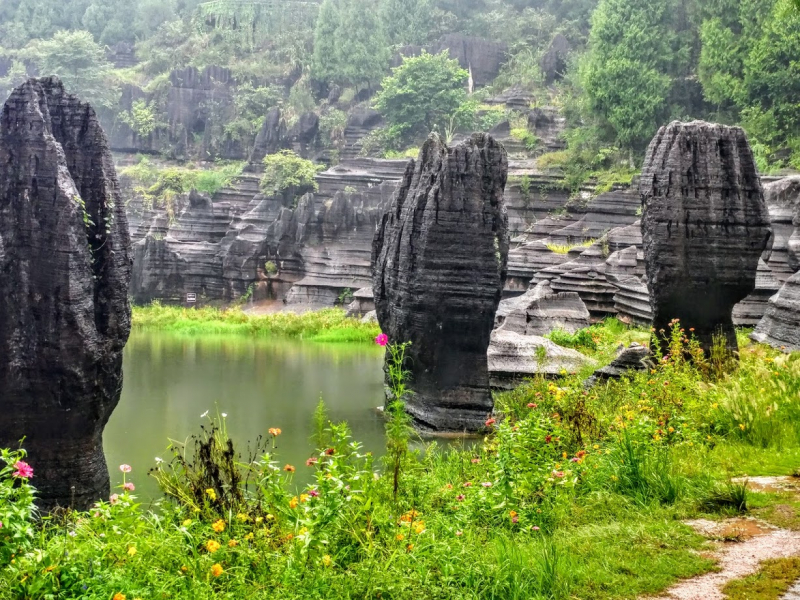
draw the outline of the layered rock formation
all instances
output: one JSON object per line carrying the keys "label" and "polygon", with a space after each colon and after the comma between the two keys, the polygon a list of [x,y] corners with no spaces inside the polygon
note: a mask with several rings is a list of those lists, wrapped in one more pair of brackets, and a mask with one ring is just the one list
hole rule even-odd
{"label": "layered rock formation", "polygon": [[736,350],[737,344],[732,319],[732,308],[755,289],[758,262],[771,236],[769,216],[750,147],[742,130],[703,122],[681,123],[676,121],[660,129],[648,148],[640,184],[643,206],[642,229],[645,261],[655,329],[668,330],[670,321],[677,318],[685,328],[693,328],[702,347],[708,352],[712,345],[712,336],[718,333],[724,336],[729,349]]}
{"label": "layered rock formation", "polygon": [[800,271],[791,276],[777,294],[770,299],[765,315],[751,336],[753,340],[785,350],[800,351]]}
{"label": "layered rock formation", "polygon": [[556,329],[560,329],[572,333],[590,325],[590,314],[577,292],[554,292],[548,282],[544,281],[521,296],[501,301],[496,313],[495,322],[496,327],[503,326],[504,330],[526,335],[544,335]]}
{"label": "layered rock formation", "polygon": [[393,343],[410,342],[407,365],[412,374],[407,409],[421,427],[439,431],[479,430],[492,409],[486,353],[505,277],[508,247],[507,218],[502,198],[507,176],[507,153],[490,135],[476,134],[464,144],[449,148],[433,133],[422,147],[417,161],[411,161],[389,208],[378,227],[373,244],[373,289],[379,325]]}
{"label": "layered rock formation", "polygon": [[631,371],[641,371],[651,367],[650,363],[651,353],[648,347],[633,342],[629,347],[620,349],[615,359],[609,364],[597,370],[583,383],[586,388],[592,387],[598,383],[612,379],[619,379],[627,373]]}
{"label": "layered rock formation", "polygon": [[107,141],[92,107],[65,93],[58,79],[30,80],[13,92],[3,108],[0,124],[0,414],[0,447],[13,447],[24,437],[41,504],[46,510],[57,505],[86,509],[96,500],[109,497],[109,478],[102,447],[102,431],[119,399],[122,383],[122,352],[130,330],[128,287],[130,276],[129,239],[126,218]]}

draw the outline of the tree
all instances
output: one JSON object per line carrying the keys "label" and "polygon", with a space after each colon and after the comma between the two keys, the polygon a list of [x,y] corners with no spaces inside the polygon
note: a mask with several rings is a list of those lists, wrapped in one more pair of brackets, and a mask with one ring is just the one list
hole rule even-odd
{"label": "tree", "polygon": [[117,101],[117,90],[110,80],[110,65],[106,60],[104,50],[92,38],[91,33],[84,31],[59,31],[50,40],[35,40],[26,47],[25,54],[35,62],[41,75],[56,75],[61,78],[67,90],[80,96],[82,100],[90,102],[96,106],[112,107]]}
{"label": "tree", "polygon": [[384,24],[388,41],[395,46],[409,45],[422,45],[427,41],[428,33],[428,21],[432,8],[430,0],[382,0],[380,8],[381,20]]}
{"label": "tree", "polygon": [[390,125],[403,128],[407,135],[427,134],[435,125],[444,127],[467,98],[466,83],[468,72],[460,67],[458,61],[449,59],[447,51],[434,55],[424,52],[419,57],[404,58],[403,64],[393,70],[392,74],[383,80],[382,89],[375,99],[375,106],[384,116]]}
{"label": "tree", "polygon": [[601,0],[592,17],[592,27],[589,39],[589,50],[581,69],[581,78],[589,111],[610,140],[630,149],[641,150],[652,137],[658,127],[669,115],[668,100],[672,83],[672,75],[680,71],[679,58],[674,48],[677,37],[671,26],[672,8],[670,1],[653,3],[648,0]]}
{"label": "tree", "polygon": [[385,74],[390,58],[389,49],[382,24],[371,0],[342,0],[341,21],[336,33],[336,51],[339,75],[342,82],[358,88],[369,87],[379,82]]}
{"label": "tree", "polygon": [[315,29],[314,40],[314,50],[312,66],[312,74],[314,78],[320,81],[330,82],[336,79],[339,71],[339,64],[337,58],[336,41],[337,31],[340,25],[341,17],[338,5],[335,0],[324,0],[321,6]]}
{"label": "tree", "polygon": [[128,0],[121,2],[114,0],[91,0],[83,15],[81,22],[84,29],[93,34],[95,40],[103,44],[112,45],[122,41],[135,42],[135,18],[137,10],[137,4],[135,0]]}

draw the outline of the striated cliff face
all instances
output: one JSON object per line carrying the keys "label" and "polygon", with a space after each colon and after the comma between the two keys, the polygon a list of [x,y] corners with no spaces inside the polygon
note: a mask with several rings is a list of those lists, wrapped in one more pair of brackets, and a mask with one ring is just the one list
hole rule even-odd
{"label": "striated cliff face", "polygon": [[102,432],[120,397],[122,382],[122,351],[131,328],[128,289],[130,274],[130,243],[126,218],[107,139],[91,106],[66,93],[58,79],[31,79],[13,92],[3,108],[0,124],[0,414],[0,447],[13,447],[24,437],[41,504],[46,510],[58,505],[84,509],[109,495],[109,478],[102,447]]}
{"label": "striated cliff face", "polygon": [[642,229],[648,288],[650,292],[654,328],[668,330],[671,319],[677,318],[685,328],[692,328],[705,351],[710,352],[713,334],[723,334],[730,349],[738,349],[732,318],[733,307],[755,290],[758,261],[771,237],[769,216],[751,150],[742,129],[703,122],[680,123],[676,121],[660,129],[647,150],[640,186],[644,210]]}
{"label": "striated cliff face", "polygon": [[487,361],[487,348],[506,273],[506,258],[508,250],[507,218],[502,198],[508,169],[505,150],[490,135],[476,134],[464,144],[449,148],[433,133],[422,147],[417,162],[411,161],[389,208],[376,231],[373,247],[373,289],[378,321],[392,343],[412,342],[407,352],[413,395],[406,401],[406,408],[420,426],[439,431],[475,431],[481,429],[492,408]]}

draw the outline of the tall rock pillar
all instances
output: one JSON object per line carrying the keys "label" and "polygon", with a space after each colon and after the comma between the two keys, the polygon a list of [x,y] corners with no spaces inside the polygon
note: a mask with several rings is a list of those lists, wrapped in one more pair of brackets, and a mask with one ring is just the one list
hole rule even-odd
{"label": "tall rock pillar", "polygon": [[92,107],[65,92],[58,78],[31,79],[12,92],[0,115],[0,447],[15,447],[23,436],[39,493],[39,503],[45,510],[58,505],[83,509],[109,494],[109,476],[103,452],[102,431],[119,399],[122,385],[122,352],[130,330],[130,308],[127,295],[130,276],[130,243],[127,222],[107,141]]}
{"label": "tall rock pillar", "polygon": [[730,350],[738,349],[732,318],[732,308],[754,290],[758,261],[771,236],[769,216],[752,153],[743,129],[698,121],[683,123],[675,121],[660,129],[648,147],[640,183],[643,208],[642,229],[647,278],[653,312],[653,327],[668,331],[670,319],[678,318],[687,332],[691,327],[706,353],[710,351],[714,333],[723,334]]}
{"label": "tall rock pillar", "polygon": [[379,224],[373,243],[373,288],[379,324],[392,342],[410,342],[407,367],[411,372],[412,395],[407,401],[407,409],[421,428],[438,431],[474,431],[480,429],[493,408],[487,366],[487,349],[506,274],[508,246],[507,219],[503,198],[507,175],[507,156],[504,148],[489,135],[477,134],[463,144],[449,148],[433,133],[422,147],[417,161],[411,161],[390,207]]}

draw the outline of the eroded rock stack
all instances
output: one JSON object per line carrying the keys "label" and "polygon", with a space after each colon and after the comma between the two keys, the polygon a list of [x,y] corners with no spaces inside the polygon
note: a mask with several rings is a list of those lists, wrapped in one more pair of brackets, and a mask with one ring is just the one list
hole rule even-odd
{"label": "eroded rock stack", "polygon": [[737,346],[732,317],[733,307],[755,289],[758,261],[771,236],[771,227],[761,185],[750,148],[742,129],[697,121],[683,124],[676,121],[660,129],[647,150],[640,185],[643,207],[642,230],[647,279],[653,313],[653,327],[668,330],[670,320],[677,318],[685,328],[692,328],[707,353],[712,346],[712,336],[717,333],[724,335],[729,349],[736,350]]}
{"label": "eroded rock stack", "polygon": [[66,93],[58,78],[31,80],[14,90],[3,108],[0,129],[0,363],[0,447],[15,446],[24,437],[41,505],[46,509],[59,505],[85,509],[98,499],[109,497],[109,476],[102,448],[102,431],[118,401],[122,385],[122,351],[130,331],[130,308],[127,295],[130,276],[129,240],[126,218],[106,137],[91,106]]}
{"label": "eroded rock stack", "polygon": [[493,408],[487,366],[487,349],[505,278],[508,247],[507,219],[503,198],[507,175],[507,152],[490,135],[476,134],[463,144],[449,148],[433,133],[422,147],[417,161],[411,161],[390,206],[378,227],[373,244],[373,291],[379,323],[392,342],[410,342],[408,367],[412,373],[411,388],[414,392],[406,404],[409,412],[421,427],[439,431],[474,431],[480,429]]}

